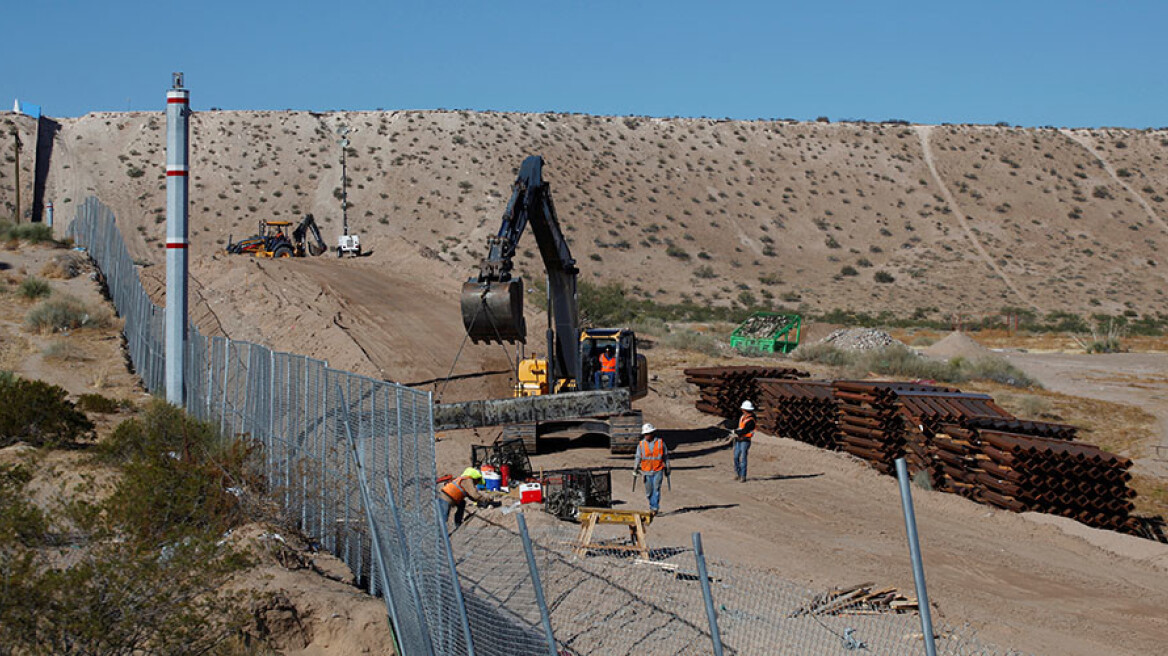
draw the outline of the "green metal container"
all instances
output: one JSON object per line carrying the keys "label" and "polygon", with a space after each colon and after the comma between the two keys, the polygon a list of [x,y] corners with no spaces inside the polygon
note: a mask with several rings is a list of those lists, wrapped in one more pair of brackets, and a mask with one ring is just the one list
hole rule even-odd
{"label": "green metal container", "polygon": [[731,334],[730,347],[744,351],[749,351],[789,353],[798,346],[801,327],[801,316],[796,314],[788,314],[768,312],[757,312],[747,319]]}

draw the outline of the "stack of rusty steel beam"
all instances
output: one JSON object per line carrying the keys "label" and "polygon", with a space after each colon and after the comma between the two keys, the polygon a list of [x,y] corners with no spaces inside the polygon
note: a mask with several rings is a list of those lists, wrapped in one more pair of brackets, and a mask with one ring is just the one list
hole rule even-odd
{"label": "stack of rusty steel beam", "polygon": [[896,393],[902,412],[907,421],[905,458],[910,474],[925,472],[934,488],[969,496],[974,487],[969,470],[976,467],[976,462],[966,458],[969,454],[966,446],[953,439],[953,434],[939,432],[940,425],[966,426],[966,422],[976,419],[999,420],[1014,420],[1013,415],[994,403],[992,397],[984,394],[966,393],[951,389],[940,388],[931,390],[903,390]]}
{"label": "stack of rusty steel beam", "polygon": [[809,373],[792,368],[752,366],[729,366],[725,367],[690,368],[684,370],[686,382],[698,386],[699,397],[694,406],[701,411],[727,418],[736,417],[744,400],[750,400],[757,405],[759,397],[759,391],[757,383],[758,379],[795,379],[808,377]]}
{"label": "stack of rusty steel beam", "polygon": [[905,454],[908,425],[900,409],[898,398],[901,393],[917,391],[940,392],[954,392],[958,390],[926,384],[872,381],[833,381],[833,388],[837,403],[840,447],[847,452],[870,461],[878,471],[891,474],[895,470],[894,460]]}
{"label": "stack of rusty steel beam", "polygon": [[1075,443],[1060,439],[1010,433],[996,430],[977,429],[984,458],[980,459],[979,497],[988,503],[1015,511],[1031,510],[1070,517],[1090,526],[1112,529],[1123,529],[1129,525],[1135,491],[1129,488],[1131,460],[1086,443]]}
{"label": "stack of rusty steel beam", "polygon": [[1072,441],[1076,438],[1078,428],[1065,424],[1012,418],[1003,418],[987,416],[972,416],[965,419],[963,424],[969,428],[993,430],[1003,432]]}
{"label": "stack of rusty steel beam", "polygon": [[806,381],[771,379],[758,379],[760,405],[758,417],[759,428],[768,433],[803,441],[822,448],[839,449],[836,403],[832,383],[828,381]]}

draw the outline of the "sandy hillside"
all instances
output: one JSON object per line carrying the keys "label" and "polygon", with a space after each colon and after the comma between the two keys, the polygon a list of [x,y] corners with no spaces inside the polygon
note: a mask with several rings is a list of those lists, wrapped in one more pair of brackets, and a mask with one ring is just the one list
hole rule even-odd
{"label": "sandy hillside", "polygon": [[[1078,312],[1165,312],[1163,251],[1168,234],[1160,218],[1168,173],[1160,154],[1168,139],[1162,132],[1110,131],[1096,133],[985,127],[753,122],[457,112],[197,112],[192,122],[192,266],[196,321],[206,329],[325,359],[337,367],[408,383],[459,373],[507,369],[510,354],[497,347],[462,345],[457,290],[485,252],[484,239],[495,231],[518,164],[527,153],[542,153],[560,216],[586,279],[624,282],[632,294],[669,301],[730,302],[744,292],[793,307],[883,310],[937,317],[995,312],[1005,305]],[[693,392],[681,380],[681,368],[719,361],[661,349],[648,353],[656,378],[642,407],[678,450],[678,469],[664,507],[677,512],[654,523],[653,542],[686,545],[691,531],[701,530],[712,555],[770,568],[817,589],[871,580],[912,589],[893,481],[840,454],[826,453],[780,438],[762,438],[752,453],[752,483],[732,484],[726,450],[711,440],[711,419],[693,410]],[[921,492],[918,506],[932,596],[949,621],[972,623],[985,640],[1039,654],[1155,653],[1163,643],[1168,582],[1163,544],[1031,520],[945,495]],[[133,253],[143,264],[162,262],[164,190],[161,113],[98,113],[59,122],[47,189],[65,218],[85,195],[95,193],[116,211]],[[220,253],[228,238],[250,235],[258,218],[292,219],[313,211],[331,243],[339,232],[339,168],[335,129],[341,122],[354,128],[349,156],[351,221],[373,254],[354,260],[259,261]],[[543,465],[630,465],[595,447],[537,456]],[[464,467],[468,443],[494,437],[482,430],[478,435],[448,434],[439,445],[440,471]],[[504,374],[453,383],[445,398],[501,396],[508,385]],[[520,247],[520,271],[539,277],[530,234]],[[0,176],[0,203],[9,202],[12,179]],[[143,274],[157,281],[163,267],[146,266]],[[623,494],[623,501],[643,508],[643,498]],[[875,283],[879,271],[893,275],[894,283]]]}

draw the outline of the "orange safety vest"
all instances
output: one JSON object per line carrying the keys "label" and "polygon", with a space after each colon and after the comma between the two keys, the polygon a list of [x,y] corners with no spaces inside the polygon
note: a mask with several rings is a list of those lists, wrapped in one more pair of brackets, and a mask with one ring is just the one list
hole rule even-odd
{"label": "orange safety vest", "polygon": [[461,503],[464,499],[466,495],[464,490],[461,487],[461,482],[467,478],[465,477],[459,477],[445,484],[441,491],[449,497],[456,504]]}
{"label": "orange safety vest", "polygon": [[601,353],[599,359],[602,373],[616,373],[617,361],[615,356],[609,356],[605,353]]}
{"label": "orange safety vest", "polygon": [[663,470],[664,466],[663,460],[664,452],[663,442],[659,438],[651,443],[643,439],[639,445],[641,460],[640,466],[642,471],[647,472],[655,472]]}
{"label": "orange safety vest", "polygon": [[[747,411],[743,411],[739,421],[738,427],[740,431],[745,428],[749,420],[755,419],[753,413]],[[741,435],[738,439],[748,441],[752,439],[753,435],[753,429],[749,432]]]}

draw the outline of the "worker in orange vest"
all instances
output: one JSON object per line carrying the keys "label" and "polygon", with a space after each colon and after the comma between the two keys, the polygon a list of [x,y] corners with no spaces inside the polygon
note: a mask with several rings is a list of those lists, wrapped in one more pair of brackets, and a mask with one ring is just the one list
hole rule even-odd
{"label": "worker in orange vest", "polygon": [[668,455],[668,450],[663,441],[657,436],[655,427],[650,423],[644,423],[642,429],[642,439],[638,445],[634,463],[634,476],[641,475],[644,479],[644,486],[650,509],[650,513],[654,516],[658,513],[662,478],[670,475],[671,470]]}
{"label": "worker in orange vest", "polygon": [[730,437],[733,444],[733,459],[735,471],[735,480],[745,482],[747,475],[747,469],[748,453],[756,426],[756,421],[753,404],[748,400],[744,400],[740,407],[741,411],[737,429],[731,432]]}
{"label": "worker in orange vest", "polygon": [[484,479],[480,470],[468,466],[460,476],[446,483],[438,492],[438,498],[446,502],[446,520],[449,521],[451,510],[456,509],[454,523],[456,527],[462,524],[465,513],[467,499],[483,504],[496,505],[502,505],[476,489],[476,484]]}
{"label": "worker in orange vest", "polygon": [[596,373],[595,380],[595,387],[598,389],[611,389],[615,384],[617,369],[617,359],[615,355],[615,348],[609,344],[599,356],[599,368]]}

